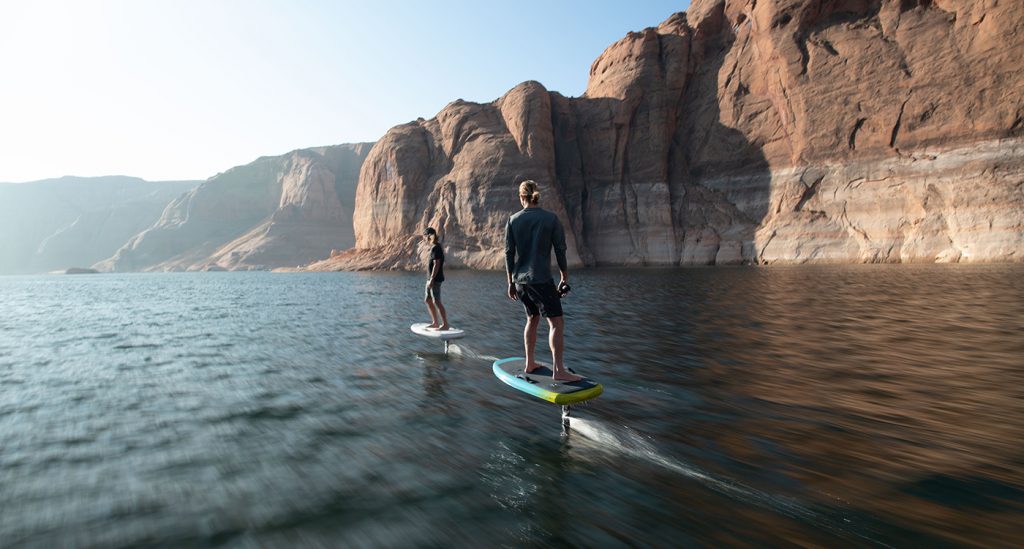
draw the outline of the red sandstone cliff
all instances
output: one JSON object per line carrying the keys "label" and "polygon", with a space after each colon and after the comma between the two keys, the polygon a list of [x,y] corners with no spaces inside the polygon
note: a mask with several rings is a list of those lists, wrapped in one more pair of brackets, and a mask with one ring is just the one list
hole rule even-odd
{"label": "red sandstone cliff", "polygon": [[516,183],[527,177],[543,183],[543,205],[561,215],[569,231],[571,260],[577,264],[703,264],[748,262],[1015,261],[1024,256],[1024,63],[1024,4],[992,0],[696,0],[688,11],[612,44],[594,63],[585,95],[568,99],[533,82],[523,83],[490,105],[454,101],[435,117],[395,127],[372,148],[363,166],[355,203],[355,249],[315,265],[314,269],[418,267],[417,236],[424,225],[440,227],[452,263],[484,268],[501,267],[501,232],[508,215],[517,208]]}

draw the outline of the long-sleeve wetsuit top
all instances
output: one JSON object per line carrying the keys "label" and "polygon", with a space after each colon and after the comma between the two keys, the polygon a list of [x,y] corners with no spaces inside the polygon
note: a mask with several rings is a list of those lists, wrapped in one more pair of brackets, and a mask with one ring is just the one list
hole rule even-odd
{"label": "long-sleeve wetsuit top", "polygon": [[566,252],[567,248],[563,226],[555,214],[538,207],[525,208],[511,216],[506,226],[505,241],[506,271],[512,275],[513,282],[524,284],[535,284],[548,282],[553,280],[550,268],[550,256],[553,248],[559,269],[567,271]]}

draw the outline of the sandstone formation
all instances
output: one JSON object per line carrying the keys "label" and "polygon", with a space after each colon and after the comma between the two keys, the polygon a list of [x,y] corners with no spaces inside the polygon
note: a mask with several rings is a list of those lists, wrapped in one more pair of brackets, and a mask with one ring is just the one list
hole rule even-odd
{"label": "sandstone formation", "polygon": [[0,184],[0,274],[41,273],[67,269],[71,266],[90,265],[111,255],[129,238],[153,224],[170,201],[199,183],[195,181],[151,182],[132,177],[109,176],[88,178],[72,177],[16,184]]}
{"label": "sandstone formation", "polygon": [[695,0],[688,12],[674,15],[657,27],[630,34],[606,50],[592,65],[585,95],[570,99],[530,81],[490,104],[455,101],[432,118],[394,127],[376,144],[363,165],[355,205],[355,248],[311,266],[316,269],[419,268],[418,234],[425,225],[439,227],[453,265],[500,269],[502,232],[509,213],[519,208],[514,191],[519,180],[530,177],[543,183],[543,205],[563,217],[573,264],[665,265],[743,263],[854,262],[1020,261],[1024,250],[1024,4],[995,0]]}
{"label": "sandstone formation", "polygon": [[211,178],[168,205],[155,223],[129,240],[112,257],[94,266],[104,271],[229,270],[266,269],[300,265],[328,255],[332,249],[350,247],[354,242],[351,215],[359,169],[372,144],[363,143],[297,150],[282,156],[261,158],[250,164],[234,168]]}

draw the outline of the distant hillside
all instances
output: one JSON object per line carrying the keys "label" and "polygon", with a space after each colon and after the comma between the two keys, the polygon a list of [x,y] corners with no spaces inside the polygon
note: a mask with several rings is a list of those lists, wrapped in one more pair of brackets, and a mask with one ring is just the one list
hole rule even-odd
{"label": "distant hillside", "polygon": [[361,143],[302,149],[280,156],[260,158],[249,164],[233,168],[209,179],[176,200],[149,226],[141,229],[105,260],[94,264],[97,269],[108,271],[221,270],[269,269],[304,264],[330,256],[332,250],[350,248],[355,242],[352,221],[356,185],[362,163],[373,144]]}
{"label": "distant hillside", "polygon": [[150,182],[138,178],[121,176],[101,177],[67,177],[24,183],[0,183],[0,274],[17,274],[45,272],[73,267],[86,267],[111,255],[130,238],[156,221],[168,203],[200,182],[192,181]]}

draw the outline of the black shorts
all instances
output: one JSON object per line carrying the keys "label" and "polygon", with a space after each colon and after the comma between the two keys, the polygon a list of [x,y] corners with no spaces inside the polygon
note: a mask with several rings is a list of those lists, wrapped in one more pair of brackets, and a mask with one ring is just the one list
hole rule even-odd
{"label": "black shorts", "polygon": [[539,284],[517,284],[516,287],[519,298],[530,317],[540,314],[546,318],[559,317],[564,316],[559,295],[553,281]]}
{"label": "black shorts", "polygon": [[425,297],[424,301],[432,301],[436,303],[441,302],[441,282],[435,282],[425,288]]}

